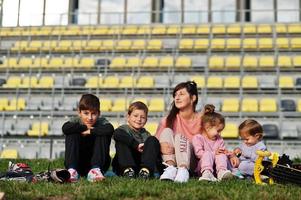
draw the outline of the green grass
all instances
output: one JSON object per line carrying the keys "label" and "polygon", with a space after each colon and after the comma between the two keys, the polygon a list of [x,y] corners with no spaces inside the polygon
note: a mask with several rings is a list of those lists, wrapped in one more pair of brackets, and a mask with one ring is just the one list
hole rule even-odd
{"label": "green grass", "polygon": [[[110,177],[99,183],[91,183],[83,179],[76,183],[72,184],[40,183],[23,183],[8,181],[0,181],[0,191],[5,193],[5,199],[49,199],[47,200],[58,199],[66,200],[73,199],[202,199],[206,200],[213,199],[219,200],[230,199],[248,200],[249,199],[270,199],[274,200],[293,199],[301,199],[301,187],[293,185],[281,185],[277,184],[273,185],[260,186],[255,184],[251,181],[245,180],[234,180],[216,183],[200,182],[195,179],[191,179],[187,184],[181,184],[169,182],[162,182],[158,180],[149,180],[145,181],[137,179],[131,180],[124,178],[114,177]],[[24,162],[30,165],[35,173],[47,170],[49,161],[40,159],[36,160],[19,160],[16,162]],[[59,168],[63,167],[63,160],[56,160],[51,163],[51,168]],[[0,160],[0,172],[6,171],[8,160]]]}

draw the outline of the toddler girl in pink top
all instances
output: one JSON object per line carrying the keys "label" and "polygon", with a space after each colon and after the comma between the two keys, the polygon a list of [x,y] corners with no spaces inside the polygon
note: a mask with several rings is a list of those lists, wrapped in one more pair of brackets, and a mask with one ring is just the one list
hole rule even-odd
{"label": "toddler girl in pink top", "polygon": [[[192,140],[192,143],[196,157],[199,159],[198,166],[196,170],[201,176],[199,179],[200,180],[214,181],[228,179],[233,177],[232,173],[227,169],[228,160],[228,156],[225,149],[225,145],[224,141],[221,136],[221,132],[224,128],[225,124],[225,120],[222,115],[213,111],[213,112],[208,111],[204,115],[202,119],[201,130],[201,134],[195,135]],[[217,179],[213,174],[216,169]],[[216,168],[214,170],[214,163]]]}

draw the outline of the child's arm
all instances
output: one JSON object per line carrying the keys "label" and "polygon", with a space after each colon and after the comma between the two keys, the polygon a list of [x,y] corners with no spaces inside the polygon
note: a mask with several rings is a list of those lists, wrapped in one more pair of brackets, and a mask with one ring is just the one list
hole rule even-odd
{"label": "child's arm", "polygon": [[259,142],[261,143],[257,143],[256,146],[255,150],[253,152],[252,150],[251,157],[251,161],[255,162],[256,158],[257,160],[258,155],[256,153],[257,150],[266,151],[267,149],[263,142]]}
{"label": "child's arm", "polygon": [[85,125],[83,125],[77,122],[71,122],[69,121],[63,124],[65,125],[62,126],[62,130],[65,135],[76,134],[80,134],[85,131],[87,130],[87,126]]}
{"label": "child's arm", "polygon": [[205,151],[204,152],[204,147],[203,140],[197,135],[193,137],[192,142],[193,147],[194,151],[195,154],[198,159],[201,159]]}
{"label": "child's arm", "polygon": [[123,130],[121,129],[116,129],[114,132],[113,136],[115,141],[118,142],[120,142],[125,144],[131,147],[136,150],[137,150],[139,143],[131,136]]}
{"label": "child's arm", "polygon": [[94,129],[90,129],[91,133],[92,134],[98,136],[112,136],[113,132],[114,132],[114,128],[113,128],[112,124],[108,123],[107,124],[99,125],[98,125],[94,127],[92,128]]}

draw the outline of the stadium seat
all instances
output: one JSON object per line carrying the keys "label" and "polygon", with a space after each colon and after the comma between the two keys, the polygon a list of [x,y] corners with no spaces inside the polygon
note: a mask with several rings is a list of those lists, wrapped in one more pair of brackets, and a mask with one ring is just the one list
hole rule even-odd
{"label": "stadium seat", "polygon": [[230,35],[235,34],[241,34],[242,30],[241,25],[239,24],[229,24],[227,27],[227,34],[232,34]]}
{"label": "stadium seat", "polygon": [[127,62],[125,66],[128,68],[137,68],[141,66],[141,61],[139,57],[131,57],[127,59]]}
{"label": "stadium seat", "polygon": [[114,49],[115,47],[115,41],[113,40],[106,39],[108,40],[104,40],[103,39],[102,44],[99,48],[100,48],[100,51],[110,51]]}
{"label": "stadium seat", "polygon": [[278,139],[279,137],[279,133],[278,126],[275,124],[263,124],[262,126],[264,134],[263,132],[263,138],[266,139]]}
{"label": "stadium seat", "polygon": [[142,25],[144,26],[139,26],[137,33],[139,35],[147,35],[151,34],[151,29],[149,25]]}
{"label": "stadium seat", "polygon": [[63,40],[59,41],[57,45],[54,49],[56,51],[62,52],[66,52],[70,51],[70,50],[72,47],[72,41],[70,40]]}
{"label": "stadium seat", "polygon": [[238,89],[240,86],[240,78],[237,76],[227,76],[229,77],[225,77],[224,80],[224,88],[229,89]]}
{"label": "stadium seat", "polygon": [[192,76],[190,80],[195,82],[196,83],[198,88],[202,88],[205,87],[205,80],[204,76]]}
{"label": "stadium seat", "polygon": [[126,65],[126,58],[124,57],[116,57],[114,58],[113,58],[112,62],[111,60],[110,68],[115,69],[121,69],[125,67]]}
{"label": "stadium seat", "polygon": [[0,111],[5,111],[9,104],[9,100],[6,98],[0,98]]}
{"label": "stadium seat", "polygon": [[222,131],[221,136],[226,139],[234,138],[238,138],[238,128],[236,124],[232,123],[226,123],[225,126],[224,130]]}
{"label": "stadium seat", "polygon": [[243,60],[243,64],[244,68],[249,69],[256,69],[258,67],[257,58],[258,57],[252,56],[244,56]]}
{"label": "stadium seat", "polygon": [[294,139],[292,140],[298,139],[298,136],[297,127],[295,123],[285,122],[283,122],[281,128],[281,139],[291,139],[289,140]]}
{"label": "stadium seat", "polygon": [[100,110],[103,112],[108,112],[110,111],[112,107],[112,103],[111,99],[104,99],[100,97]]}
{"label": "stadium seat", "polygon": [[21,57],[17,66],[14,67],[19,68],[27,69],[31,67],[32,63],[32,58],[24,57],[22,57],[22,59]]}
{"label": "stadium seat", "polygon": [[214,89],[219,89],[223,88],[223,81],[221,77],[217,76],[210,76],[209,78],[208,76],[207,83],[207,88]]}
{"label": "stadium seat", "polygon": [[288,68],[293,67],[292,62],[292,60],[290,56],[278,56],[277,62],[279,67],[284,68]]}
{"label": "stadium seat", "polygon": [[122,29],[122,34],[125,35],[135,35],[137,33],[138,29],[138,27],[134,25],[132,25],[124,27],[123,31]]}
{"label": "stadium seat", "polygon": [[182,50],[189,50],[193,49],[194,45],[194,41],[191,39],[181,39],[179,42],[179,49]]}
{"label": "stadium seat", "polygon": [[5,68],[3,69],[10,68],[17,68],[18,65],[17,58],[9,57],[11,58],[6,58],[1,66],[1,68]]}
{"label": "stadium seat", "polygon": [[179,25],[171,25],[167,27],[166,34],[173,35],[179,34],[180,33],[180,29]]}
{"label": "stadium seat", "polygon": [[243,39],[243,48],[246,50],[253,50],[257,49],[257,39],[253,38],[245,38],[247,39]]}
{"label": "stadium seat", "polygon": [[132,43],[131,49],[134,50],[144,50],[146,45],[146,44],[145,40],[134,40]]}
{"label": "stadium seat", "polygon": [[154,78],[150,76],[142,76],[138,79],[137,84],[137,88],[150,88],[154,87]]}
{"label": "stadium seat", "polygon": [[98,88],[102,87],[103,83],[103,81],[102,77],[97,76],[93,76],[89,78],[88,78],[86,83],[85,86],[87,88]]}
{"label": "stadium seat", "polygon": [[230,38],[226,40],[226,48],[229,50],[239,50],[241,47],[241,39],[234,38]]}
{"label": "stadium seat", "polygon": [[48,122],[33,122],[31,126],[31,128],[32,129],[28,130],[27,135],[30,136],[44,136],[48,135],[49,130],[49,126]]}
{"label": "stadium seat", "polygon": [[132,76],[126,76],[122,77],[120,81],[119,88],[134,88],[136,84],[136,79]]}
{"label": "stadium seat", "polygon": [[209,47],[209,40],[207,39],[196,39],[194,42],[194,49],[200,51],[207,51]]}
{"label": "stadium seat", "polygon": [[165,110],[165,106],[164,99],[162,98],[151,98],[149,102],[149,107],[148,107],[150,112],[164,112]]}
{"label": "stadium seat", "polygon": [[262,112],[277,112],[277,104],[275,99],[271,98],[264,98],[260,99],[259,111]]}
{"label": "stadium seat", "polygon": [[112,107],[111,106],[111,111],[114,112],[122,112],[126,111],[127,107],[128,109],[129,103],[126,99],[122,98],[116,98]]}
{"label": "stadium seat", "polygon": [[292,38],[290,39],[290,43],[291,49],[300,49],[301,47],[301,37],[297,38]]}
{"label": "stadium seat", "polygon": [[25,110],[26,106],[26,102],[24,98],[15,98],[11,99],[7,107],[6,106],[6,111],[21,111]]}
{"label": "stadium seat", "polygon": [[41,77],[39,81],[37,86],[35,87],[40,88],[53,88],[54,84],[54,78],[50,76],[45,76]]}
{"label": "stadium seat", "polygon": [[301,56],[294,56],[293,59],[293,66],[296,67],[301,67]]}
{"label": "stadium seat", "polygon": [[241,107],[241,111],[244,112],[258,112],[258,104],[257,99],[251,98],[244,98],[242,101]]}
{"label": "stadium seat", "polygon": [[196,34],[207,35],[210,33],[210,26],[208,25],[199,25],[196,29]]}
{"label": "stadium seat", "polygon": [[282,33],[280,34],[285,33],[286,35],[287,31],[287,27],[286,24],[277,23],[276,25],[275,23],[275,29],[277,33]]}
{"label": "stadium seat", "polygon": [[294,82],[293,77],[289,76],[280,76],[279,79],[279,83],[278,81],[279,85],[278,84],[279,88],[284,89],[290,89],[294,88]]}
{"label": "stadium seat", "polygon": [[247,24],[243,25],[243,33],[246,34],[255,34],[257,32],[256,25],[254,24]]}
{"label": "stadium seat", "polygon": [[284,112],[295,112],[296,110],[296,104],[294,100],[292,99],[282,99],[281,102],[281,111]]}
{"label": "stadium seat", "polygon": [[295,85],[297,89],[300,89],[301,87],[301,77],[297,77],[296,80],[296,81]]}
{"label": "stadium seat", "polygon": [[[89,51],[96,51],[100,50],[101,46],[102,48],[103,42],[100,40],[91,40],[87,41],[87,43],[85,47],[84,45],[84,50]],[[81,43],[80,45],[82,45]]]}
{"label": "stadium seat", "polygon": [[2,159],[17,159],[18,157],[18,153],[17,149],[6,149],[2,150],[0,157]]}
{"label": "stadium seat", "polygon": [[102,88],[118,88],[119,84],[119,78],[116,76],[108,76],[104,78],[104,82],[103,83]]}
{"label": "stadium seat", "polygon": [[139,101],[143,103],[148,106],[148,100],[145,98],[134,98],[131,102],[131,103]]}
{"label": "stadium seat", "polygon": [[293,34],[297,33],[301,33],[301,28],[300,24],[288,24],[287,30],[288,28],[288,33],[292,33]]}
{"label": "stadium seat", "polygon": [[258,41],[258,46],[259,50],[269,50],[273,49],[274,43],[273,44],[273,39],[269,38],[259,38]]}
{"label": "stadium seat", "polygon": [[158,63],[159,61],[157,57],[147,57],[143,60],[142,67],[147,68],[156,68],[158,67]]}
{"label": "stadium seat", "polygon": [[163,45],[162,40],[154,39],[150,40],[149,40],[146,47],[148,47],[145,49],[152,51],[157,51],[162,49]]}
{"label": "stadium seat", "polygon": [[24,77],[21,84],[18,86],[21,88],[36,88],[37,84],[38,86],[38,81],[37,77],[33,77],[35,76],[31,77]]}
{"label": "stadium seat", "polygon": [[257,89],[258,87],[258,81],[256,76],[244,76],[242,80],[242,87],[245,89]]}
{"label": "stadium seat", "polygon": [[157,130],[158,124],[157,122],[147,122],[144,128],[152,135],[154,136],[155,135]]}
{"label": "stadium seat", "polygon": [[122,27],[118,25],[114,26],[110,26],[110,28],[108,28],[107,34],[110,35],[118,35],[122,33]]}
{"label": "stadium seat", "polygon": [[238,56],[227,56],[225,59],[225,68],[228,69],[240,69],[241,63],[241,58]]}
{"label": "stadium seat", "polygon": [[173,64],[174,60],[172,56],[165,56],[161,58],[159,62],[159,67],[162,68],[168,68],[173,67],[174,63]]}
{"label": "stadium seat", "polygon": [[21,84],[22,80],[21,77],[17,76],[10,76],[7,80],[7,81],[4,85],[3,83],[3,88],[18,88]]}
{"label": "stadium seat", "polygon": [[214,70],[219,70],[224,68],[224,58],[219,56],[211,56],[209,59],[209,61],[208,68]]}
{"label": "stadium seat", "polygon": [[299,99],[298,102],[297,107],[297,111],[300,112],[301,112],[301,99]]}
{"label": "stadium seat", "polygon": [[226,32],[226,28],[224,24],[216,24],[212,26],[211,31],[213,34],[225,34]]}
{"label": "stadium seat", "polygon": [[278,49],[289,49],[290,47],[289,39],[287,38],[276,38],[275,47]]}
{"label": "stadium seat", "polygon": [[62,67],[63,65],[64,59],[60,57],[54,57],[50,59],[48,65],[42,65],[42,67],[47,68],[58,69]]}
{"label": "stadium seat", "polygon": [[[87,57],[83,57],[79,60],[78,64],[73,65],[78,68],[87,68],[85,69],[91,68],[95,66],[95,62],[94,58]],[[75,61],[74,63],[76,63]]]}
{"label": "stadium seat", "polygon": [[257,27],[257,33],[262,34],[270,34],[272,33],[272,29],[271,25],[267,24],[258,24]]}
{"label": "stadium seat", "polygon": [[182,27],[182,31],[181,29],[182,34],[195,34],[196,32],[196,26],[192,25],[185,25]]}
{"label": "stadium seat", "polygon": [[166,32],[166,27],[163,25],[154,25],[156,26],[152,27],[152,29],[151,33],[154,35],[164,35]]}
{"label": "stadium seat", "polygon": [[192,66],[192,59],[189,57],[185,56],[181,56],[177,58],[175,63],[175,67],[178,68],[186,68],[184,69],[189,68]]}
{"label": "stadium seat", "polygon": [[259,57],[259,67],[264,68],[270,68],[275,67],[275,65],[274,56],[263,56]]}
{"label": "stadium seat", "polygon": [[132,41],[130,40],[119,40],[118,42],[117,40],[116,48],[114,49],[121,51],[126,51],[130,50],[132,45]]}
{"label": "stadium seat", "polygon": [[224,50],[225,48],[225,39],[223,39],[217,38],[219,39],[213,38],[211,41],[211,49],[214,50]]}
{"label": "stadium seat", "polygon": [[222,108],[222,112],[239,112],[239,99],[235,98],[227,98],[229,99],[224,99],[223,101]]}

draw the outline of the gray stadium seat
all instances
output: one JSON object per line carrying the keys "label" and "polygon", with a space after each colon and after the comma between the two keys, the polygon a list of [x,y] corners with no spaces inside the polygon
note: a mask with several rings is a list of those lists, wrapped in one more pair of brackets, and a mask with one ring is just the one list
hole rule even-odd
{"label": "gray stadium seat", "polygon": [[298,138],[298,134],[297,130],[296,123],[290,122],[283,122],[281,132],[281,138],[284,139],[294,139]]}
{"label": "gray stadium seat", "polygon": [[264,124],[262,125],[264,133],[264,134],[263,138],[266,139],[278,139],[279,137],[279,133],[278,126],[275,124]]}
{"label": "gray stadium seat", "polygon": [[0,78],[0,86],[1,86],[6,83],[6,80],[4,78]]}
{"label": "gray stadium seat", "polygon": [[295,112],[296,110],[296,104],[294,100],[290,99],[282,99],[281,102],[281,111],[286,112]]}
{"label": "gray stadium seat", "polygon": [[70,83],[70,85],[75,86],[84,86],[86,83],[86,79],[84,78],[73,78]]}
{"label": "gray stadium seat", "polygon": [[301,77],[297,77],[299,78],[296,78],[296,82],[295,83],[296,87],[300,89],[301,87]]}

